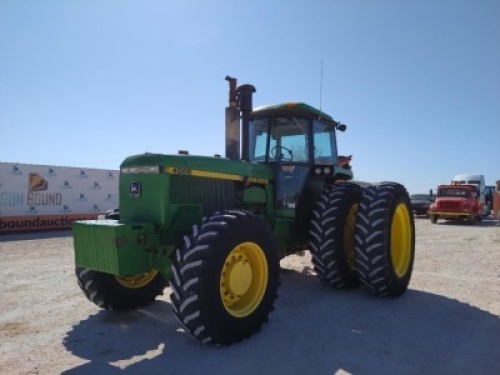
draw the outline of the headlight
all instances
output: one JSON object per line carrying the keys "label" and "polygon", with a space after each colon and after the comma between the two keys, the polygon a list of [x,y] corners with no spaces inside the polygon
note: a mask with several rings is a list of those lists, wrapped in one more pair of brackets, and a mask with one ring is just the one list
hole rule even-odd
{"label": "headlight", "polygon": [[325,167],[324,168],[324,174],[326,175],[330,175],[331,173],[331,167],[327,167],[329,166]]}
{"label": "headlight", "polygon": [[317,176],[321,175],[322,171],[320,167],[315,167],[314,170],[315,175],[319,175]]}
{"label": "headlight", "polygon": [[138,166],[134,167],[125,167],[121,168],[121,173],[124,174],[159,174],[160,170],[160,166]]}

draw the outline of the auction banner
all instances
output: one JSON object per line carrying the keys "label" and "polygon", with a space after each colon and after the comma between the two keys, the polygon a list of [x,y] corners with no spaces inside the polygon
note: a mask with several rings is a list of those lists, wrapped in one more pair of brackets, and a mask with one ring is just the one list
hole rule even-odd
{"label": "auction banner", "polygon": [[107,170],[10,163],[0,163],[0,234],[21,231],[29,231],[63,229],[69,229],[74,221],[78,220],[93,219],[109,210],[118,206],[118,186],[119,172],[115,170]]}

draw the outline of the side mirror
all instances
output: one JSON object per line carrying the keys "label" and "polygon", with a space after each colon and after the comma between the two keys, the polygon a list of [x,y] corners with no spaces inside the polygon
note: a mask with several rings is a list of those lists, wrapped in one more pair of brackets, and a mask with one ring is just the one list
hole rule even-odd
{"label": "side mirror", "polygon": [[336,129],[342,132],[344,132],[346,130],[347,126],[345,124],[339,123],[336,125]]}

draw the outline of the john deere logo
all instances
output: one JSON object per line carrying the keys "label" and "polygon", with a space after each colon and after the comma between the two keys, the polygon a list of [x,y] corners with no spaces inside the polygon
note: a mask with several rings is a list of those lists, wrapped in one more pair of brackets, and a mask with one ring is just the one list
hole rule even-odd
{"label": "john deere logo", "polygon": [[134,182],[131,182],[129,186],[129,196],[132,198],[137,198],[141,196],[141,186],[140,182]]}

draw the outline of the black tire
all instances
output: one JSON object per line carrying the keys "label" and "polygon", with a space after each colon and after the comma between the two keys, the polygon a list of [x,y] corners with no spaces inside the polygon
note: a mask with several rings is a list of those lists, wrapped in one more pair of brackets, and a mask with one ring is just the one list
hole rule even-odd
{"label": "black tire", "polygon": [[184,244],[177,249],[172,267],[173,274],[170,284],[172,289],[171,300],[175,315],[188,333],[205,344],[228,345],[242,340],[259,331],[273,309],[274,302],[277,297],[280,270],[277,244],[272,233],[266,224],[256,216],[248,212],[233,210],[227,210],[204,219],[201,225],[194,225],[191,235],[184,237]]}
{"label": "black tire", "polygon": [[157,296],[162,295],[167,283],[165,279],[158,271],[154,270],[148,273],[131,277],[122,277],[109,274],[80,267],[76,267],[75,271],[79,286],[89,300],[105,310],[128,310],[140,308],[148,305],[154,302]]}
{"label": "black tire", "polygon": [[331,288],[353,287],[359,285],[359,279],[355,269],[356,265],[354,247],[354,233],[356,213],[362,196],[362,189],[359,185],[351,183],[344,183],[325,189],[321,195],[312,214],[310,233],[309,248],[312,255],[312,261],[317,276],[322,283]]}
{"label": "black tire", "polygon": [[430,215],[430,220],[432,224],[436,224],[438,220],[438,216],[433,214]]}
{"label": "black tire", "polygon": [[402,185],[395,183],[384,183],[379,185],[366,187],[359,207],[356,219],[355,245],[357,269],[362,285],[367,289],[377,295],[382,296],[386,295],[395,297],[405,293],[411,277],[415,252],[415,231],[414,218],[411,214],[410,200],[407,191]]}

